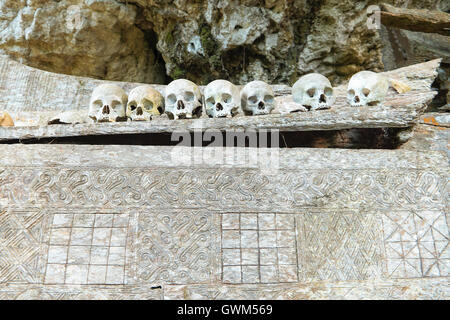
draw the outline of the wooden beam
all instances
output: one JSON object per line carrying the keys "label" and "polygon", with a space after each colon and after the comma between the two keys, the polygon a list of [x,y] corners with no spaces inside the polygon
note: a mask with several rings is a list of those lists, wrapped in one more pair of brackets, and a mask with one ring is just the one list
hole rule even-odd
{"label": "wooden beam", "polygon": [[411,9],[399,8],[386,4],[381,4],[381,21],[384,26],[426,33],[435,33],[447,36],[450,36],[450,14],[439,11],[433,11],[422,9]]}
{"label": "wooden beam", "polygon": [[[384,73],[388,78],[402,81],[413,89],[403,95],[390,90],[388,98],[383,107],[373,107],[353,108],[346,103],[346,93],[347,83],[335,88],[337,97],[336,104],[329,110],[283,114],[283,110],[293,103],[290,87],[283,85],[274,85],[279,113],[265,116],[250,117],[240,116],[230,119],[214,119],[206,118],[172,121],[162,115],[150,122],[103,123],[99,124],[86,123],[71,125],[47,125],[48,119],[63,111],[79,110],[86,113],[92,88],[106,81],[55,74],[27,67],[10,60],[0,59],[0,109],[4,108],[12,116],[16,127],[0,127],[0,141],[40,138],[65,137],[96,135],[160,133],[169,133],[175,131],[214,130],[253,129],[276,129],[282,131],[304,131],[337,130],[356,128],[408,127],[414,125],[427,105],[437,93],[431,90],[431,85],[437,75],[436,70],[440,63],[440,59]],[[139,84],[131,83],[118,83],[128,92]],[[166,86],[155,86],[159,91],[164,92]]]}

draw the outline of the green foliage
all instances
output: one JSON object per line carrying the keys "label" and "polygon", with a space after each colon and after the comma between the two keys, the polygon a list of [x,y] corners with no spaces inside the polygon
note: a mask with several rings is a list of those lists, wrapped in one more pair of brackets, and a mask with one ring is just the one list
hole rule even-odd
{"label": "green foliage", "polygon": [[187,72],[178,66],[177,66],[171,71],[170,76],[171,78],[175,80],[177,79],[184,78],[186,73]]}
{"label": "green foliage", "polygon": [[220,56],[216,55],[214,55],[210,57],[209,60],[210,65],[216,70],[220,70],[222,67],[222,62]]}
{"label": "green foliage", "polygon": [[169,23],[165,36],[165,42],[167,45],[171,45],[174,44],[175,40],[173,34],[173,32],[175,28],[175,23],[171,22],[172,23]]}
{"label": "green foliage", "polygon": [[214,54],[217,45],[211,34],[211,29],[209,25],[205,23],[201,25],[200,30],[200,38],[202,46],[205,50],[206,54],[210,56]]}

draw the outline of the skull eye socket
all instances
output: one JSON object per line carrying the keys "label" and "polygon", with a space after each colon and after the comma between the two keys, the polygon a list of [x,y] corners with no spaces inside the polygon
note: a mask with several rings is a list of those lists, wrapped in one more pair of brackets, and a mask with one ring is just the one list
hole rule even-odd
{"label": "skull eye socket", "polygon": [[258,102],[258,98],[256,96],[252,96],[247,99],[249,100],[251,104],[256,104]]}
{"label": "skull eye socket", "polygon": [[222,93],[222,101],[225,103],[230,103],[232,100],[232,96],[228,94],[224,93],[223,95]]}
{"label": "skull eye socket", "polygon": [[355,96],[355,91],[352,89],[348,91],[348,95],[353,96],[351,97]]}
{"label": "skull eye socket", "polygon": [[167,98],[168,103],[171,105],[175,104],[177,99],[176,100],[176,96],[174,94],[170,94]]}
{"label": "skull eye socket", "polygon": [[213,107],[215,104],[215,99],[212,97],[211,97],[207,99],[206,102],[209,107]]}
{"label": "skull eye socket", "polygon": [[362,93],[363,93],[365,97],[369,96],[369,95],[371,91],[369,89],[365,88],[363,88]]}
{"label": "skull eye socket", "polygon": [[273,103],[274,101],[274,97],[271,95],[267,95],[264,97],[264,101],[267,103]]}
{"label": "skull eye socket", "polygon": [[134,101],[133,101],[129,103],[129,107],[131,111],[134,111],[137,107],[137,103]]}
{"label": "skull eye socket", "polygon": [[329,87],[326,87],[324,91],[325,95],[330,97],[331,96],[333,95],[333,89]]}
{"label": "skull eye socket", "polygon": [[195,97],[194,93],[192,92],[187,91],[187,92],[184,93],[184,97],[185,101],[190,102],[194,101]]}
{"label": "skull eye socket", "polygon": [[316,90],[314,88],[310,88],[312,89],[309,89],[306,91],[309,96],[310,98],[311,96],[311,98],[315,96]]}
{"label": "skull eye socket", "polygon": [[114,110],[117,106],[121,106],[121,102],[117,100],[113,100],[111,103],[111,106]]}
{"label": "skull eye socket", "polygon": [[154,105],[152,101],[145,99],[144,100],[144,108],[148,110],[149,110],[153,109]]}
{"label": "skull eye socket", "polygon": [[97,100],[93,102],[93,104],[100,108],[101,107],[103,107],[103,103],[102,100]]}

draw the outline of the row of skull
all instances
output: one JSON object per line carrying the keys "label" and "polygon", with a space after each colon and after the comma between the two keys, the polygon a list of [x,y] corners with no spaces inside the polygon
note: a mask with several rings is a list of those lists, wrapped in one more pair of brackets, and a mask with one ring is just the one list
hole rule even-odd
{"label": "row of skull", "polygon": [[[98,122],[125,121],[129,118],[133,121],[151,120],[152,116],[166,113],[170,119],[188,119],[201,116],[204,105],[207,116],[215,118],[226,117],[232,117],[241,112],[247,115],[261,115],[270,114],[276,107],[274,90],[266,83],[262,81],[251,81],[240,92],[237,86],[226,80],[216,80],[207,85],[204,90],[204,96],[196,84],[188,80],[179,79],[170,83],[165,90],[165,98],[160,92],[148,85],[142,85],[132,90],[128,96],[122,88],[113,84],[103,84],[94,89],[90,102],[89,117]],[[292,88],[293,101],[311,110],[328,109],[335,103],[335,97],[332,85],[326,77],[317,73],[311,73],[300,78]],[[350,105],[355,106],[378,105],[384,101],[389,87],[388,79],[381,75],[370,71],[363,71],[354,75],[349,82],[347,94],[347,99]]]}

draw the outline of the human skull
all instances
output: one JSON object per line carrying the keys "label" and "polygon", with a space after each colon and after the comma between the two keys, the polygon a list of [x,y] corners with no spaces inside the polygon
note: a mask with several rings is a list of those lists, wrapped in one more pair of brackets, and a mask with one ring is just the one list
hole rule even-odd
{"label": "human skull", "polygon": [[294,102],[298,103],[302,105],[311,110],[315,110],[326,109],[330,108],[334,103],[335,99],[332,86],[329,80],[324,76],[320,74],[316,73],[312,73],[304,76],[299,79],[293,86],[292,90],[293,98]]}
{"label": "human skull", "polygon": [[200,90],[196,84],[188,80],[182,79],[172,81],[167,87],[165,94],[165,113],[172,119],[182,119],[186,118],[189,119],[194,116],[199,117],[202,111],[202,96]]}
{"label": "human skull", "polygon": [[112,122],[126,120],[126,114],[127,96],[124,90],[115,84],[104,84],[95,88],[91,97],[89,111],[89,117],[95,121],[100,122]]}
{"label": "human skull", "polygon": [[249,115],[261,115],[270,114],[275,108],[275,95],[271,87],[266,83],[262,81],[252,81],[243,88],[241,92],[241,102],[242,108],[245,113]]}
{"label": "human skull", "polygon": [[152,115],[161,115],[164,111],[164,99],[160,92],[148,85],[143,85],[133,89],[130,93],[128,99],[127,112],[127,116],[133,121],[148,121],[152,119]]}
{"label": "human skull", "polygon": [[350,105],[355,107],[364,106],[372,106],[381,104],[385,100],[389,87],[389,82],[387,78],[377,73],[369,71],[362,71],[352,76],[348,86],[347,99]]}
{"label": "human skull", "polygon": [[206,112],[208,116],[216,118],[223,117],[232,117],[238,113],[241,107],[240,93],[238,88],[230,82],[225,80],[215,80],[207,85],[204,91],[205,99],[205,104]]}

